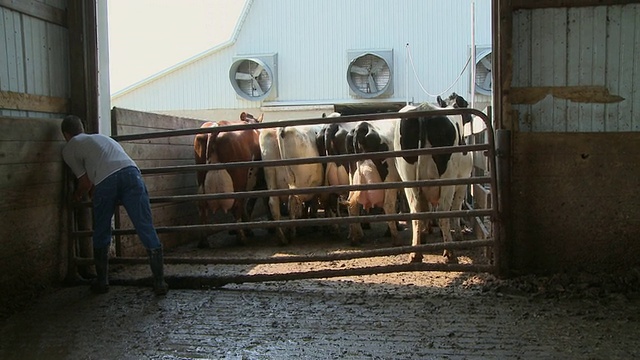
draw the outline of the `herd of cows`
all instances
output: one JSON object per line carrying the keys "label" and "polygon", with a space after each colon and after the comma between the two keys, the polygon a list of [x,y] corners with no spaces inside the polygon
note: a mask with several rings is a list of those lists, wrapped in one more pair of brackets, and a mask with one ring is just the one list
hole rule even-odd
{"label": "herd of cows", "polygon": [[[252,161],[289,159],[413,149],[464,145],[463,125],[472,120],[470,115],[410,116],[412,112],[468,107],[466,100],[454,93],[447,99],[438,98],[438,106],[425,103],[418,106],[407,105],[400,112],[407,112],[407,117],[367,121],[333,122],[326,124],[292,126],[203,133],[196,136],[194,142],[196,164],[211,164]],[[198,193],[213,194],[250,191],[322,187],[327,186],[372,184],[388,182],[467,178],[471,176],[473,163],[471,152],[459,152],[398,157],[362,159],[357,160],[280,166],[242,167],[197,172]],[[328,217],[340,216],[340,208],[346,208],[351,217],[376,208],[383,208],[385,215],[398,213],[398,199],[405,195],[410,212],[461,210],[466,194],[466,185],[407,187],[404,191],[396,189],[353,190],[342,193],[323,192],[269,197],[270,218],[280,221],[282,209],[286,209],[290,220],[314,215],[320,207]],[[237,221],[246,221],[256,199],[212,199],[199,202],[200,221],[206,225],[210,213],[223,212],[232,214]],[[462,236],[459,218],[439,218],[438,223],[445,242]],[[243,112],[239,120],[203,123],[203,128],[237,124],[261,123],[262,119]],[[412,245],[419,245],[422,232],[430,225],[421,220],[412,220]],[[360,223],[350,223],[348,238],[352,245],[358,245],[364,236]],[[295,226],[275,229],[280,244],[288,244],[295,236]],[[388,225],[393,244],[400,245],[396,221],[389,221]],[[446,262],[456,262],[456,258],[450,250],[445,250],[443,255]],[[240,229],[236,232],[240,242],[245,242],[246,232]],[[413,253],[411,261],[422,262],[422,253]],[[340,117],[337,112],[327,117]]]}

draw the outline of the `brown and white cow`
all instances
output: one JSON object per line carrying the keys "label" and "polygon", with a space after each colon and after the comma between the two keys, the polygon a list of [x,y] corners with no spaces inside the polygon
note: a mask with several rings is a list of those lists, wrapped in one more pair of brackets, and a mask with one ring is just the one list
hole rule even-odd
{"label": "brown and white cow", "polygon": [[[435,116],[415,116],[401,119],[396,128],[394,138],[394,150],[400,150],[465,145],[462,132],[464,121],[460,116],[433,115]],[[472,162],[467,153],[456,152],[449,154],[442,154],[396,157],[396,165],[400,178],[404,181],[431,180],[436,179],[450,179],[470,176]],[[453,203],[456,186],[426,186],[413,188],[405,188],[405,193],[411,212],[424,212],[432,209],[445,211],[453,209]],[[441,218],[438,222],[445,242],[452,241],[449,218]],[[412,245],[420,245],[421,230],[424,227],[421,220],[413,220]],[[440,110],[430,104],[424,103],[417,107],[408,106],[400,110],[409,116],[412,111]],[[446,249],[443,254],[445,261],[450,262],[458,261],[450,250]],[[412,253],[411,262],[422,262],[422,253]]]}
{"label": "brown and white cow", "polygon": [[[197,135],[194,141],[194,145],[196,164],[211,164],[260,160],[261,156],[258,140],[259,131],[255,129],[218,132]],[[256,168],[230,168],[232,169],[213,170],[198,172],[197,179],[200,193],[206,194],[229,193],[253,190],[260,181],[262,174],[262,169]],[[207,200],[199,204],[201,223],[207,224],[209,211],[214,214],[219,211],[231,213],[236,221],[242,221],[247,219],[247,205],[248,199],[220,199],[216,200]],[[204,123],[200,128],[229,125],[255,123],[262,122],[262,115],[257,119],[250,115],[243,112],[239,121],[221,121]],[[240,243],[246,243],[246,236],[243,230],[237,230],[236,234]],[[202,239],[199,246],[207,246],[206,239]]]}
{"label": "brown and white cow", "polygon": [[[263,160],[272,160],[319,157],[315,139],[321,127],[320,125],[306,125],[304,126],[292,126],[270,129],[263,129],[260,133],[259,143]],[[322,186],[324,182],[323,164],[319,163],[305,164],[264,167],[265,177],[268,190],[285,189],[306,188]],[[288,206],[288,211],[290,219],[302,218],[307,216],[307,204],[317,210],[317,194],[297,194],[285,196],[270,196],[269,201],[269,206],[273,220],[281,220],[280,206],[285,202]],[[296,237],[296,227],[290,227],[290,235],[288,239],[281,227],[276,229],[280,245],[285,245]]]}

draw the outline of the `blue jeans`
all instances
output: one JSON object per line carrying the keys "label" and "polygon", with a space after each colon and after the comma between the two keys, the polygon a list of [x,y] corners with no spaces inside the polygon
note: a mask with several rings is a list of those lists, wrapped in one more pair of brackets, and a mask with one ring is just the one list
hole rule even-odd
{"label": "blue jeans", "polygon": [[137,167],[131,166],[122,169],[112,174],[95,186],[93,197],[93,248],[103,248],[110,245],[112,235],[111,220],[115,212],[118,201],[122,203],[135,228],[142,243],[146,249],[156,249],[162,247],[154,227],[147,188],[142,179],[140,171]]}

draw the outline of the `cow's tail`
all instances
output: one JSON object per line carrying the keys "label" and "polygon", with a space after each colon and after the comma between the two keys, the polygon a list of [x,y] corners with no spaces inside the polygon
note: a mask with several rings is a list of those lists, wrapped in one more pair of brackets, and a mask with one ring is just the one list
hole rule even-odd
{"label": "cow's tail", "polygon": [[[280,151],[281,159],[288,159],[292,157],[287,153],[286,146],[284,146],[284,140],[287,135],[288,131],[287,131],[286,127],[279,127],[277,133],[277,140],[279,151]],[[295,188],[296,181],[295,177],[295,173],[291,165],[283,165],[287,175],[287,181],[290,189]]]}

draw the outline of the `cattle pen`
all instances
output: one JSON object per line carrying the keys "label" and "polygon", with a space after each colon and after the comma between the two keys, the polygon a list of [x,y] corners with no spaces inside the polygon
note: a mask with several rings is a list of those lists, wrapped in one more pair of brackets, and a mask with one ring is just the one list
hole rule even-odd
{"label": "cattle pen", "polygon": [[[388,221],[433,220],[445,217],[471,218],[477,230],[475,239],[451,242],[441,242],[410,246],[400,246],[337,254],[277,256],[264,258],[230,257],[173,256],[166,254],[164,264],[208,265],[225,264],[267,264],[313,262],[329,262],[341,260],[387,256],[448,249],[461,249],[484,248],[491,250],[485,252],[490,258],[489,264],[466,264],[435,262],[421,262],[393,265],[332,269],[275,274],[263,274],[216,276],[208,275],[166,276],[171,289],[217,287],[233,283],[240,283],[338,277],[414,271],[443,271],[500,273],[503,265],[502,260],[504,244],[500,229],[500,206],[498,185],[501,180],[499,174],[501,170],[496,160],[496,153],[506,156],[508,148],[496,147],[492,123],[489,116],[477,109],[442,109],[434,111],[414,111],[411,116],[456,115],[470,114],[482,119],[486,126],[485,143],[408,150],[276,160],[141,168],[142,175],[172,174],[225,169],[236,167],[262,167],[355,160],[365,158],[378,159],[409,155],[440,154],[469,151],[487,158],[488,173],[479,175],[474,174],[469,178],[424,180],[400,182],[275,190],[263,190],[218,194],[199,194],[150,196],[151,204],[172,203],[190,203],[204,200],[228,198],[237,199],[299,194],[412,187],[458,185],[488,185],[490,199],[482,204],[483,208],[475,209],[468,202],[466,210],[366,215],[332,218],[320,218],[217,223],[213,224],[194,224],[156,227],[158,234],[177,233],[196,233],[201,234],[242,229],[336,224],[369,223]],[[379,113],[325,118],[302,119],[252,124],[227,125],[209,128],[197,128],[113,136],[117,141],[122,142],[172,137],[181,137],[207,133],[252,129],[376,120],[407,117],[407,113]],[[92,234],[92,230],[82,230],[72,212],[70,232],[71,245],[70,267],[88,266],[94,259],[78,254],[78,240],[89,238]],[[120,256],[116,255],[109,260],[113,264],[144,264],[148,260],[143,257]],[[117,249],[120,236],[135,234],[135,229],[122,227],[116,215],[114,234]],[[113,280],[114,285],[141,285],[149,279]],[[76,207],[90,208],[90,202],[83,202]]]}

